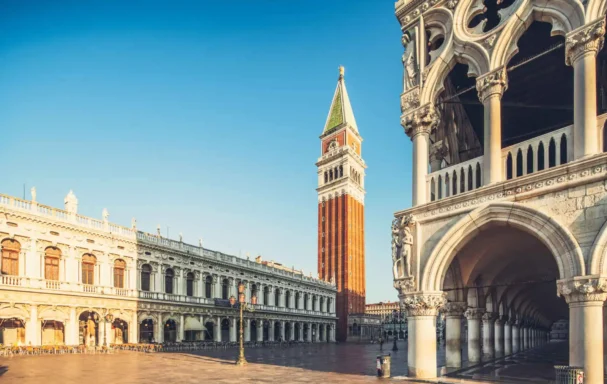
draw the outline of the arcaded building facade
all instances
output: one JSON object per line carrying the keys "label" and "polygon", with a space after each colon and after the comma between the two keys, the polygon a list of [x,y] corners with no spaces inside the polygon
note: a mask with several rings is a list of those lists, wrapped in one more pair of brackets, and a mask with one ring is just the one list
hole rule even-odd
{"label": "arcaded building facade", "polygon": [[32,189],[32,200],[25,200],[0,194],[0,243],[1,247],[0,304],[0,345],[79,345],[96,346],[125,343],[172,342],[203,340],[236,341],[239,312],[229,304],[229,297],[236,296],[239,283],[245,284],[246,299],[255,310],[244,314],[244,341],[289,340],[329,342],[334,340],[336,320],[335,309],[336,287],[330,283],[304,275],[300,272],[281,269],[203,248],[202,244],[193,245],[137,230],[135,219],[129,228],[110,223],[108,211],[104,210],[102,220],[78,215],[78,201],[71,191],[65,199],[65,210],[43,205],[36,201],[36,192]]}
{"label": "arcaded building facade", "polygon": [[[392,252],[394,283],[407,314],[409,347],[408,368],[410,377],[431,378],[437,375],[436,317],[439,310],[446,314],[446,364],[452,368],[462,367],[461,348],[466,347],[469,364],[488,360],[539,346],[550,339],[550,334],[568,335],[570,366],[584,367],[586,383],[604,383],[604,307],[607,294],[607,136],[604,128],[607,109],[607,53],[604,45],[606,0],[401,0],[396,3],[396,15],[401,27],[404,48],[401,105],[401,123],[413,144],[413,207],[397,211],[392,226]],[[568,332],[552,332],[568,324]],[[462,323],[468,326],[464,337]]]}
{"label": "arcaded building facade", "polygon": [[324,129],[321,135],[321,155],[316,164],[318,172],[318,275],[323,281],[336,283],[337,289],[336,307],[338,320],[337,333],[337,341],[346,341],[348,334],[348,314],[364,314],[366,289],[365,276],[364,211],[364,182],[366,165],[361,156],[362,143],[344,80],[344,68],[340,67],[338,81]]}

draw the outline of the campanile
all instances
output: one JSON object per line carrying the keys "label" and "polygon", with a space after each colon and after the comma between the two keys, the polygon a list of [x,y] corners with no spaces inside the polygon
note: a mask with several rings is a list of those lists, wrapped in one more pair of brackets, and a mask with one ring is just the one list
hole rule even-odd
{"label": "campanile", "polygon": [[328,281],[335,281],[337,288],[336,310],[338,318],[337,329],[337,341],[346,341],[348,333],[348,314],[364,314],[366,289],[365,280],[364,211],[364,181],[366,165],[361,156],[362,140],[358,130],[344,80],[344,68],[340,67],[337,85],[323,131],[320,137],[321,143],[321,155],[316,164],[318,171],[318,272],[321,279]]}

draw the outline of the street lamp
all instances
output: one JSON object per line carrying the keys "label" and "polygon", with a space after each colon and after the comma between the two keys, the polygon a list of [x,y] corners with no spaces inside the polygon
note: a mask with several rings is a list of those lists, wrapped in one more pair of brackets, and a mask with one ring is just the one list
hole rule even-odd
{"label": "street lamp", "polygon": [[[393,326],[393,332],[396,333],[396,315],[397,311],[395,310],[393,310],[393,316],[392,320]],[[396,351],[398,350],[397,343],[397,339],[398,335],[395,335],[393,343],[392,351]]]}
{"label": "street lamp", "polygon": [[[246,305],[245,298],[245,286],[241,281],[238,286],[238,299],[240,310],[240,323],[239,332],[240,336],[239,351],[239,356],[236,362],[236,365],[243,366],[247,364],[244,354],[244,332],[243,315],[243,311],[246,310],[252,312],[253,308]],[[230,299],[230,303],[232,307],[236,304],[236,299],[233,295]],[[253,305],[256,304],[257,300],[256,296],[252,296],[251,300]]]}

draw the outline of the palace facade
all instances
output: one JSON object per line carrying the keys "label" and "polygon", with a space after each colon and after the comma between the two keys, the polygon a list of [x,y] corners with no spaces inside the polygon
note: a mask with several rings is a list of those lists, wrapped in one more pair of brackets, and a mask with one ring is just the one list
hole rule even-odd
{"label": "palace facade", "polygon": [[326,342],[335,341],[336,312],[336,287],[328,282],[304,276],[301,272],[268,266],[260,262],[236,257],[160,236],[138,231],[134,220],[130,228],[110,223],[108,211],[104,210],[102,221],[78,215],[78,202],[71,190],[66,198],[64,210],[37,203],[34,188],[31,201],[0,194],[0,243],[2,252],[0,283],[0,345],[106,345],[123,343],[208,340],[236,342],[239,313],[228,301],[232,296],[237,297],[238,284],[244,283],[246,300],[254,310],[244,314],[244,341],[287,340]]}

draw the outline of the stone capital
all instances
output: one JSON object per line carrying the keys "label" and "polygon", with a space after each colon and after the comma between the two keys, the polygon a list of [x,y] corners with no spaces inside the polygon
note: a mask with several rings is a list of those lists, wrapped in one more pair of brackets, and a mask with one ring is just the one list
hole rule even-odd
{"label": "stone capital", "polygon": [[493,322],[498,319],[498,315],[496,313],[490,312],[485,312],[482,317],[483,322]]}
{"label": "stone capital", "polygon": [[413,292],[415,290],[416,286],[415,282],[415,278],[416,277],[412,276],[410,277],[406,277],[398,279],[395,279],[393,284],[394,288],[398,291],[399,295],[403,295],[409,292]]}
{"label": "stone capital", "polygon": [[400,296],[401,302],[408,317],[425,316],[436,316],[438,312],[447,302],[446,293],[442,292],[414,292]]}
{"label": "stone capital", "polygon": [[413,140],[418,135],[429,135],[432,130],[439,124],[439,115],[433,104],[427,104],[418,108],[403,116],[401,120],[401,124],[404,128],[407,135]]}
{"label": "stone capital", "polygon": [[469,320],[480,320],[485,312],[485,310],[481,308],[468,308],[464,313],[464,317],[465,317]]}
{"label": "stone capital", "polygon": [[566,35],[565,57],[567,65],[572,66],[580,58],[587,54],[591,54],[595,56],[603,47],[605,31],[605,19],[601,18],[589,24],[575,30]]}
{"label": "stone capital", "polygon": [[598,302],[603,303],[607,298],[607,276],[603,275],[595,275],[591,276],[580,276],[569,279],[557,281],[557,296],[563,296],[568,304],[577,303],[585,303]]}
{"label": "stone capital", "polygon": [[483,102],[491,96],[496,95],[500,98],[507,89],[508,85],[507,86],[508,80],[507,78],[506,67],[497,69],[478,77],[476,81],[476,87],[480,101]]}
{"label": "stone capital", "polygon": [[445,305],[444,310],[446,317],[455,317],[459,318],[463,315],[467,308],[467,303],[465,302],[449,302]]}

